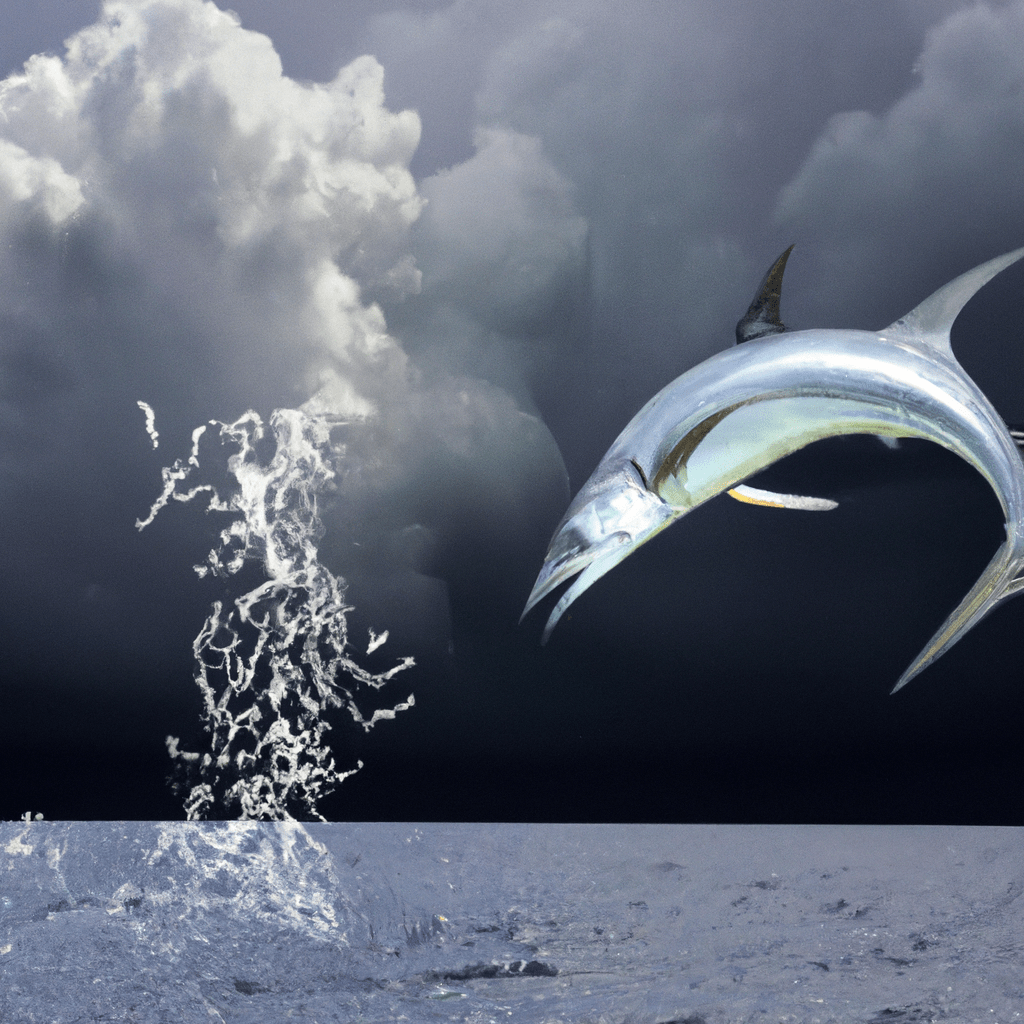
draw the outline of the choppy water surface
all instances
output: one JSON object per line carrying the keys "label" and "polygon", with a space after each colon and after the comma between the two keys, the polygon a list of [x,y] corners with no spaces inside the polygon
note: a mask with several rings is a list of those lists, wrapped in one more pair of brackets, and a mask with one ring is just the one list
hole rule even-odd
{"label": "choppy water surface", "polygon": [[7,824],[0,827],[6,881],[2,913],[0,1020],[25,1021],[125,1020],[498,1021],[643,1022],[1020,1020],[1024,1003],[1024,944],[1019,927],[1024,858],[1020,831],[1012,829],[334,824]]}

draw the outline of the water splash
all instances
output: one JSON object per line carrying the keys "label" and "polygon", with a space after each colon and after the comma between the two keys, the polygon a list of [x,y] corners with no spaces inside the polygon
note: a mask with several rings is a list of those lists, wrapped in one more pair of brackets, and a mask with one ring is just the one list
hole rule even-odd
{"label": "water splash", "polygon": [[155,414],[153,409],[145,402],[140,400],[137,404],[144,414],[146,419],[146,430],[149,436],[154,449],[158,448],[158,442],[159,435],[155,428]]}
{"label": "water splash", "polygon": [[[206,494],[207,510],[234,515],[203,563],[193,567],[199,576],[233,577],[247,562],[262,562],[267,580],[234,600],[232,609],[217,600],[193,644],[196,663],[195,680],[202,694],[204,731],[210,735],[210,750],[202,754],[178,750],[179,738],[167,736],[168,753],[178,762],[175,792],[184,796],[187,818],[226,817],[270,819],[321,818],[316,804],[363,765],[341,772],[326,742],[326,711],[343,708],[366,731],[414,705],[414,697],[364,715],[353,690],[378,691],[415,662],[408,656],[383,673],[370,673],[349,656],[344,580],[328,571],[318,560],[317,544],[324,531],[318,512],[318,495],[332,487],[334,458],[344,457],[342,447],[332,444],[331,430],[342,421],[293,409],[277,409],[268,423],[276,448],[266,463],[258,454],[269,447],[267,428],[252,410],[231,424],[210,420],[222,443],[238,448],[226,461],[232,491],[223,498],[214,484],[183,485],[200,465],[199,452],[208,425],[193,430],[190,456],[162,469],[163,491],[136,527],[144,530],[171,499],[186,502]],[[367,654],[385,642],[388,634],[371,631]]]}

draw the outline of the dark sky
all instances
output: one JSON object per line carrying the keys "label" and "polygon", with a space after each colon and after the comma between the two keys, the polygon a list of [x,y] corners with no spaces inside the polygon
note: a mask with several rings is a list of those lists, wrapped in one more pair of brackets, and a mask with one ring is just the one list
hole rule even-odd
{"label": "dark sky", "polygon": [[[819,0],[619,3],[609,0],[370,2],[235,0],[235,16],[199,0],[64,4],[49,0],[0,13],[0,420],[3,594],[2,818],[171,818],[185,815],[164,738],[200,755],[258,705],[262,721],[229,755],[304,750],[320,812],[331,819],[1023,823],[1024,601],[1007,603],[895,697],[890,687],[982,571],[1003,537],[1002,513],[988,483],[954,455],[923,441],[887,448],[871,437],[822,442],[770,469],[760,485],[838,499],[830,514],[773,511],[716,498],[634,555],[583,595],[543,649],[538,642],[549,604],[516,623],[565,506],[636,409],[678,374],[726,347],[767,265],[792,242],[782,312],[789,327],[883,328],[957,274],[1024,241],[1024,1],[894,0],[824,6]],[[952,342],[960,360],[1008,422],[1024,422],[1024,268],[1016,266],[987,286],[958,319]],[[365,731],[320,690],[304,705],[274,689],[288,665],[312,686],[318,657],[367,721],[376,709],[391,714]],[[214,686],[222,652],[237,656],[236,694],[204,733],[200,667]],[[147,517],[177,459],[179,495],[200,484],[210,489]],[[220,434],[249,411],[277,425],[245,455],[252,433]],[[197,640],[218,603],[229,626]],[[330,792],[330,752],[337,772],[364,766]],[[154,411],[155,449],[139,401]],[[416,665],[380,679],[407,655]]]}

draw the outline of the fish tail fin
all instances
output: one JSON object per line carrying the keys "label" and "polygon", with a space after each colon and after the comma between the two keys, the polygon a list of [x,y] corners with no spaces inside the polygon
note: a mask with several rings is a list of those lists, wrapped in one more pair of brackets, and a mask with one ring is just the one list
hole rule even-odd
{"label": "fish tail fin", "polygon": [[1003,601],[1024,591],[1024,552],[1008,539],[1001,546],[974,586],[945,621],[926,646],[903,674],[891,692],[895,693],[944,653]]}
{"label": "fish tail fin", "polygon": [[908,313],[880,332],[885,335],[906,337],[951,357],[950,330],[959,313],[971,298],[989,281],[1003,270],[1024,257],[1024,246],[991,260],[963,274],[939,289]]}

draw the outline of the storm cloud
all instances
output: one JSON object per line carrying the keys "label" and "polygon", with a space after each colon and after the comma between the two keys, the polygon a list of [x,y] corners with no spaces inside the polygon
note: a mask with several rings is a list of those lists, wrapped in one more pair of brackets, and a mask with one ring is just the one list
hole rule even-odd
{"label": "storm cloud", "polygon": [[[118,708],[133,707],[132,733],[157,747],[188,715],[190,641],[217,591],[191,572],[223,524],[193,508],[171,507],[140,536],[132,528],[160,491],[160,468],[188,454],[197,425],[292,408],[342,421],[335,480],[321,493],[322,559],[351,583],[348,598],[375,629],[435,652],[417,665],[416,706],[391,725],[412,758],[460,750],[496,766],[521,757],[542,778],[552,763],[616,749],[638,779],[656,776],[644,758],[691,750],[688,772],[764,735],[807,738],[809,719],[876,737],[941,728],[973,656],[996,683],[965,728],[981,744],[984,707],[1000,706],[1010,656],[971,636],[937,670],[934,710],[824,697],[878,682],[879,700],[930,622],[977,572],[956,544],[903,570],[895,563],[918,543],[906,509],[848,528],[714,508],[580,602],[575,621],[542,653],[534,618],[514,627],[547,541],[570,496],[634,412],[672,377],[732,343],[733,328],[769,263],[793,241],[782,314],[788,326],[883,327],[962,270],[1023,242],[1024,2],[885,0],[869,5],[701,3],[460,0],[409,4],[234,1],[233,13],[204,0],[111,0],[46,37],[11,11],[3,52],[12,72],[0,85],[0,487],[10,597],[4,627],[23,744],[36,708],[70,702],[90,723],[51,714],[58,735],[99,730],[117,750]],[[953,333],[955,351],[1008,420],[1024,420],[1017,274],[1011,271],[980,294]],[[895,480],[934,479],[936,515],[986,507],[951,469],[879,447],[838,449],[811,466],[824,497],[830,485],[853,517]],[[852,617],[824,614],[848,576]],[[626,677],[632,700],[659,713],[622,713]],[[983,548],[1000,523],[971,526]],[[828,568],[844,549],[857,571]],[[769,704],[770,692],[793,694],[789,706]],[[153,410],[154,451],[141,401]]]}
{"label": "storm cloud", "polygon": [[[105,4],[101,20],[70,38],[65,56],[38,55],[3,83],[4,138],[0,182],[5,253],[1,268],[8,487],[21,476],[60,481],[66,494],[88,502],[137,446],[135,402],[151,403],[167,450],[185,455],[188,430],[207,419],[237,417],[247,408],[299,407],[374,425],[366,445],[355,428],[344,488],[371,476],[376,497],[422,485],[423,444],[443,440],[471,481],[478,456],[485,467],[505,456],[505,446],[525,450],[505,488],[524,489],[530,463],[560,473],[558,453],[542,427],[500,388],[452,362],[433,361],[428,381],[389,332],[380,301],[398,302],[422,288],[409,231],[425,204],[407,167],[421,135],[417,113],[389,111],[383,96],[384,69],[369,55],[353,60],[325,84],[298,83],[284,75],[270,39],[241,27],[236,17],[197,0]],[[528,307],[579,259],[580,220],[573,217],[563,245],[528,266],[491,268],[496,280],[509,272],[521,282],[505,307]],[[116,545],[117,523],[105,520],[89,546]],[[433,248],[438,252],[460,228],[450,222]],[[533,253],[533,225],[520,240],[521,254]],[[62,569],[75,575],[77,559],[68,557]]]}

